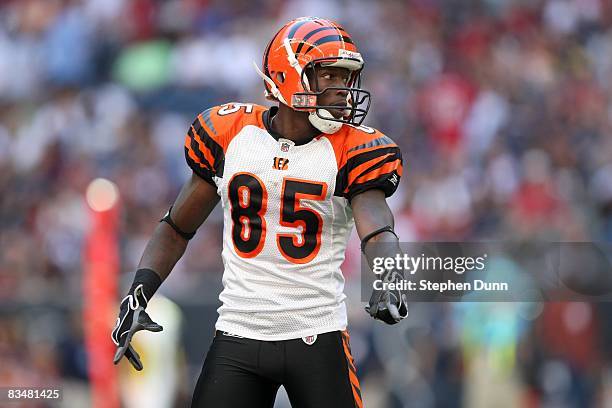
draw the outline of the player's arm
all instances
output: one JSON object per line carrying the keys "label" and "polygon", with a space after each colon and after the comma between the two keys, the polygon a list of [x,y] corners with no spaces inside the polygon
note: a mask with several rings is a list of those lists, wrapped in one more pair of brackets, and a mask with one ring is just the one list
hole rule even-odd
{"label": "player's arm", "polygon": [[[394,231],[394,219],[391,211],[387,204],[384,191],[379,189],[369,189],[353,197],[351,202],[356,228],[361,241],[361,248],[370,265],[376,257],[389,257],[394,258],[400,251],[398,239]],[[388,324],[395,324],[408,315],[405,295],[396,290],[374,290],[366,310],[373,318],[381,320]],[[401,271],[390,271],[380,277],[386,282],[397,281],[403,278]]]}
{"label": "player's arm", "polygon": [[191,237],[216,206],[220,199],[214,186],[193,173],[191,177],[183,186],[169,213],[164,218],[164,222],[159,223],[146,247],[138,265],[138,269],[148,269],[154,271],[162,282],[168,276],[176,263],[182,256]]}
{"label": "player's arm", "polygon": [[138,355],[130,344],[132,336],[139,330],[161,331],[162,327],[153,321],[144,310],[148,302],[184,253],[189,240],[198,228],[206,219],[217,204],[219,200],[215,186],[197,175],[193,174],[190,180],[185,183],[169,212],[157,226],[145,249],[141,259],[132,285],[128,293],[121,303],[119,315],[114,329],[112,333],[112,338],[117,347],[114,359],[116,365],[125,354],[136,370],[142,370],[143,366]]}

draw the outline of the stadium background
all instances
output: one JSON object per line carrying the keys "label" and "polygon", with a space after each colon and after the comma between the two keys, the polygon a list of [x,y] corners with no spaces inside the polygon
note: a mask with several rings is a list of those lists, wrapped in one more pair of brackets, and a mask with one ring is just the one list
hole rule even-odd
{"label": "stadium background", "polygon": [[[0,386],[64,386],[64,406],[89,406],[87,353],[83,340],[83,245],[89,224],[83,194],[91,179],[103,176],[117,183],[121,196],[119,231],[121,294],[125,290],[150,233],[189,173],[182,154],[183,137],[192,118],[208,106],[229,101],[264,103],[262,85],[252,66],[275,31],[287,20],[304,14],[338,19],[354,37],[365,58],[364,86],[373,92],[373,106],[366,122],[390,135],[403,149],[405,172],[400,191],[390,200],[402,240],[520,240],[534,237],[554,241],[612,241],[612,3],[605,0],[450,0],[372,1],[60,0],[0,0]],[[612,307],[604,303],[548,303],[525,315],[514,304],[414,304],[409,320],[390,328],[369,320],[359,299],[359,252],[353,236],[345,267],[352,344],[360,374],[366,407],[573,407],[612,406]],[[218,208],[194,238],[185,256],[160,291],[173,302],[160,301],[151,315],[168,329],[163,334],[140,335],[147,379],[133,374],[123,363],[120,372],[124,406],[184,406],[189,399],[211,337],[221,282],[221,216]],[[283,395],[276,406],[288,406]]]}

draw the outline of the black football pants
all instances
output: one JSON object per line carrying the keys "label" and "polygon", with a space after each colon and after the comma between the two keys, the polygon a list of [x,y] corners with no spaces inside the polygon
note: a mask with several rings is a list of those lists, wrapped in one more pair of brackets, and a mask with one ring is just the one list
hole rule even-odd
{"label": "black football pants", "polygon": [[312,345],[308,345],[301,339],[278,341],[262,341],[235,337],[217,331],[206,358],[194,392],[192,403],[192,408],[272,408],[280,385],[284,386],[293,408],[362,408],[361,395],[353,359],[350,352],[348,332],[336,331],[318,335],[316,340]]}

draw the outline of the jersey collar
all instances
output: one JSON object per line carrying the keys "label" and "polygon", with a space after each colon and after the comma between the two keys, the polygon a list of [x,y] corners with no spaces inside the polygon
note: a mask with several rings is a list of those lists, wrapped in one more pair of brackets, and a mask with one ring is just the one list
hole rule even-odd
{"label": "jersey collar", "polygon": [[[273,117],[277,114],[279,109],[278,106],[272,106],[267,110],[263,112],[262,116],[263,122],[267,132],[277,141],[282,138],[283,139],[287,139],[283,135],[273,130],[271,125]],[[323,134],[319,134],[311,139],[312,140],[304,141],[299,143],[293,142],[295,146],[305,145],[318,138]]]}

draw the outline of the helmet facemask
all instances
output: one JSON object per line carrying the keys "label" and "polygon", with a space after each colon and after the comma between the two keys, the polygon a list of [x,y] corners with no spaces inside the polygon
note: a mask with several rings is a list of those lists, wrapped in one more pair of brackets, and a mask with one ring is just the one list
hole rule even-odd
{"label": "helmet facemask", "polygon": [[[369,92],[360,88],[361,82],[362,61],[354,58],[339,57],[333,58],[327,57],[312,60],[304,65],[301,74],[301,82],[304,92],[296,92],[291,100],[293,109],[310,111],[310,121],[316,128],[325,133],[335,133],[344,124],[360,126],[367,114],[371,103],[371,96]],[[350,69],[350,76],[346,86],[336,86],[320,89],[317,74],[317,67],[337,67]],[[343,91],[347,93],[346,108],[343,115],[337,118],[331,113],[338,110],[338,105],[318,105],[319,96],[332,91]]]}

